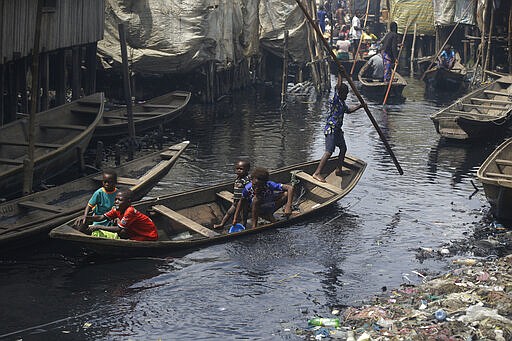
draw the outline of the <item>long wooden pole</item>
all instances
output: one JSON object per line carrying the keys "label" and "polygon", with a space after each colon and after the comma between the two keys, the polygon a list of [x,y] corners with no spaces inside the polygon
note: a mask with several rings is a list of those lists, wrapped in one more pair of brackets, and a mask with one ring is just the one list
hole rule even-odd
{"label": "long wooden pole", "polygon": [[483,66],[482,71],[482,82],[483,80],[484,82],[487,77],[485,73],[489,64],[491,46],[491,42],[493,30],[494,17],[494,13],[495,11],[493,3],[491,1],[491,15],[489,27],[488,37],[487,48],[487,52],[485,60],[485,63],[481,66]]}
{"label": "long wooden pole", "polygon": [[403,175],[403,170],[400,165],[394,154],[383,133],[375,119],[372,115],[366,103],[357,89],[357,88],[351,77],[348,75],[345,69],[341,63],[336,57],[333,52],[318,26],[313,20],[300,0],[296,0],[298,5],[304,14],[306,18],[317,34],[320,38],[332,59],[335,61],[338,68],[339,73],[347,80],[351,88],[356,96],[363,107],[367,115],[372,123],[392,160],[400,175]]}
{"label": "long wooden pole", "polygon": [[408,22],[405,28],[402,39],[400,50],[397,57],[395,61],[394,67],[392,72],[390,80],[389,79],[387,90],[383,101],[383,105],[385,105],[391,88],[398,64],[401,53],[402,52],[404,48],[404,44],[408,28],[410,24],[410,22]]}
{"label": "long wooden pole", "polygon": [[283,60],[282,85],[281,100],[281,110],[282,108],[283,110],[286,105],[287,79],[288,71],[288,39],[289,31],[285,29],[284,33]]}
{"label": "long wooden pole", "polygon": [[[352,76],[355,68],[356,60],[357,62],[357,57],[359,54],[360,49],[362,40],[362,33],[361,35],[356,52],[353,57],[353,62],[350,73],[350,76]],[[370,3],[370,0],[367,0],[367,3],[365,17],[363,27],[366,27]]]}
{"label": "long wooden pole", "polygon": [[415,22],[414,26],[414,30],[412,44],[411,48],[410,65],[410,77],[412,78],[414,75],[414,61],[415,47],[416,39],[417,27],[417,23]]}
{"label": "long wooden pole", "polygon": [[442,45],[438,48],[438,52],[436,54],[431,60],[430,64],[428,66],[420,79],[421,80],[423,80],[427,72],[432,66],[439,56],[443,50],[443,48],[449,40],[464,17],[465,17],[474,1],[475,0],[471,0],[473,1],[469,2],[462,15],[461,14],[461,18],[456,24]]}
{"label": "long wooden pole", "polygon": [[36,18],[34,38],[34,45],[32,53],[32,70],[31,101],[28,134],[28,157],[24,161],[23,194],[28,194],[32,192],[33,182],[34,164],[35,142],[35,127],[36,115],[39,93],[38,89],[39,67],[39,55],[41,30],[42,12],[42,4],[43,0],[38,0],[36,10]]}
{"label": "long wooden pole", "polygon": [[508,57],[509,69],[509,73],[512,73],[512,5],[510,5],[509,13],[508,26]]}

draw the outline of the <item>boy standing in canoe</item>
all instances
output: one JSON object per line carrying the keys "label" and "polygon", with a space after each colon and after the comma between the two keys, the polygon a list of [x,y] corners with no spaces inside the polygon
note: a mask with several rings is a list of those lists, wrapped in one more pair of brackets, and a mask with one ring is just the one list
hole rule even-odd
{"label": "boy standing in canoe", "polygon": [[329,115],[324,129],[325,141],[325,152],[316,170],[312,176],[317,180],[321,182],[326,182],[325,178],[321,175],[323,168],[335,150],[336,146],[340,149],[338,161],[338,165],[336,171],[336,175],[341,176],[342,174],[342,167],[347,149],[342,128],[344,116],[345,113],[351,113],[363,107],[362,104],[349,109],[345,102],[348,94],[348,86],[342,82],[342,78],[339,74],[333,98],[329,103]]}

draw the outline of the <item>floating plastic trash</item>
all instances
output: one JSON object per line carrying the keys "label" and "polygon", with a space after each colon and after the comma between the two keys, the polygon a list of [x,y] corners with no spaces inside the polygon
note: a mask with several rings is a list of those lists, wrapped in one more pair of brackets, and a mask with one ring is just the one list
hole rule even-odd
{"label": "floating plastic trash", "polygon": [[228,232],[229,233],[234,233],[239,232],[245,230],[245,226],[240,223],[234,224],[236,225],[231,226]]}

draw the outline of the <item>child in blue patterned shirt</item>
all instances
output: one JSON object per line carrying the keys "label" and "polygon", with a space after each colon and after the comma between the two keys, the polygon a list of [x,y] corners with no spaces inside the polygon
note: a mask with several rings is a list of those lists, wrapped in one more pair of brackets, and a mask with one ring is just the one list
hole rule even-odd
{"label": "child in blue patterned shirt", "polygon": [[347,149],[342,128],[344,116],[345,113],[351,113],[363,107],[362,104],[349,109],[345,102],[348,94],[348,86],[342,82],[342,78],[339,74],[333,99],[330,101],[329,114],[326,124],[324,128],[324,132],[326,144],[325,151],[319,164],[312,177],[321,182],[327,182],[321,174],[323,168],[335,150],[335,147],[338,146],[340,150],[336,175],[341,176],[342,174],[342,167]]}

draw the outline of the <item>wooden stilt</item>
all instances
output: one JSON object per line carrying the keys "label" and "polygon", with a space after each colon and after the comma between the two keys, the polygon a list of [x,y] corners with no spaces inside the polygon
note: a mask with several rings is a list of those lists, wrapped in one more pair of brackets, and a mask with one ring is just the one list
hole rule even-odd
{"label": "wooden stilt", "polygon": [[93,94],[96,90],[96,66],[97,42],[87,44],[86,49],[86,67],[87,71],[86,76],[86,89],[85,94],[88,95]]}
{"label": "wooden stilt", "polygon": [[410,64],[410,77],[413,77],[414,75],[414,61],[416,37],[417,29],[417,24],[415,21],[414,27],[414,31],[412,39],[411,49]]}
{"label": "wooden stilt", "polygon": [[[17,90],[21,96],[21,106],[19,110],[27,115],[29,112],[28,96],[27,91],[28,89],[27,84],[27,58],[19,58],[19,54],[16,58],[16,66]],[[31,76],[34,77],[34,75]]]}
{"label": "wooden stilt", "polygon": [[463,55],[462,60],[463,58],[463,64],[467,64],[468,60],[468,41],[466,37],[467,37],[469,33],[469,29],[468,25],[465,25],[464,30],[463,50]]}
{"label": "wooden stilt", "polygon": [[0,127],[1,125],[2,127],[5,122],[5,100],[4,98],[5,88],[6,58],[4,58],[4,59],[0,65]]}
{"label": "wooden stilt", "polygon": [[94,164],[97,169],[101,169],[102,167],[103,158],[104,150],[104,145],[102,141],[98,141],[97,143],[96,150],[95,162]]}
{"label": "wooden stilt", "polygon": [[76,100],[80,98],[80,77],[81,67],[80,52],[80,48],[78,47],[73,47],[72,50],[72,100]]}
{"label": "wooden stilt", "polygon": [[493,2],[491,2],[491,14],[489,28],[488,37],[487,48],[487,52],[484,65],[483,66],[482,80],[485,81],[487,77],[486,73],[485,75],[485,70],[487,70],[489,65],[491,46],[493,29],[494,19],[494,11],[495,13]]}
{"label": "wooden stilt", "polygon": [[42,93],[40,101],[40,105],[39,107],[41,111],[47,110],[49,107],[49,56],[48,52],[43,52],[40,56],[40,73]]}
{"label": "wooden stilt", "polygon": [[512,4],[509,4],[509,8],[508,27],[508,59],[509,69],[509,73],[512,73]]}
{"label": "wooden stilt", "polygon": [[63,105],[66,101],[66,61],[65,57],[66,51],[63,49],[57,51],[55,67],[56,67],[55,73],[56,77],[55,82],[56,91],[55,102],[56,106]]}
{"label": "wooden stilt", "polygon": [[128,127],[129,142],[128,153],[128,159],[132,160],[134,155],[135,137],[135,129],[133,117],[132,100],[131,89],[127,52],[127,46],[126,41],[124,24],[119,22],[118,26],[119,36],[121,47],[122,63],[123,77],[124,93],[127,111]]}
{"label": "wooden stilt", "polygon": [[285,108],[286,99],[288,72],[288,34],[289,34],[288,30],[284,30],[284,37],[283,58],[283,64],[282,79],[281,100],[281,109]]}
{"label": "wooden stilt", "polygon": [[23,195],[28,194],[32,192],[33,188],[34,159],[35,145],[35,127],[37,103],[39,95],[38,87],[39,75],[39,54],[40,38],[42,14],[42,4],[43,0],[38,0],[37,2],[35,30],[34,35],[34,45],[32,53],[32,67],[31,71],[32,75],[31,96],[31,105],[28,130],[28,154],[24,162]]}
{"label": "wooden stilt", "polygon": [[7,67],[8,69],[8,101],[6,117],[6,122],[10,122],[16,119],[17,105],[18,100],[16,84],[16,70],[14,62],[10,62]]}

